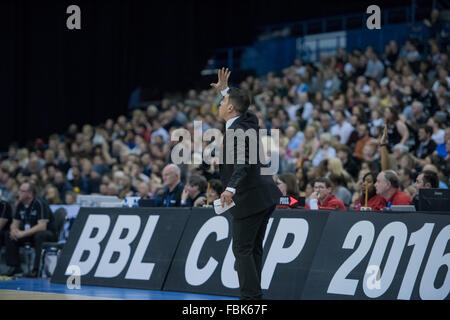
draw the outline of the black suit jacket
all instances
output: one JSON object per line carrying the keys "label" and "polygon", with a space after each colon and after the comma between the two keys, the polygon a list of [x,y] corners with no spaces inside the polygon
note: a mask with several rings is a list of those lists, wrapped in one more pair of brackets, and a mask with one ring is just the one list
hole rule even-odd
{"label": "black suit jacket", "polygon": [[[257,157],[256,164],[250,162],[250,144],[255,142],[245,138],[245,148],[241,148],[241,154],[245,159],[245,163],[241,164],[237,163],[238,155],[237,139],[234,139],[233,146],[227,147],[227,135],[231,132],[226,132],[223,138],[222,163],[219,168],[221,178],[224,188],[231,187],[237,189],[233,199],[236,205],[230,210],[234,218],[241,219],[261,212],[279,203],[279,200],[282,195],[279,189],[276,185],[271,175],[261,175],[261,167],[263,166]],[[241,129],[245,131],[250,129],[254,129],[257,136],[257,141],[259,141],[259,132],[258,119],[251,111],[247,111],[246,113],[235,120],[228,130],[234,130]],[[228,164],[226,153],[234,151],[234,162]],[[256,151],[259,156],[259,151],[260,143],[257,143]]]}

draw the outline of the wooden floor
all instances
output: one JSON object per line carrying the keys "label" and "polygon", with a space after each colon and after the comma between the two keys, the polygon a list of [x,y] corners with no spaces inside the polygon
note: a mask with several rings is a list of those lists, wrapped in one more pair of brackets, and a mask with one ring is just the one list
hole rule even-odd
{"label": "wooden floor", "polygon": [[227,297],[223,296],[199,294],[186,292],[178,292],[116,288],[107,287],[85,286],[82,283],[80,289],[70,289],[64,284],[57,284],[51,283],[49,279],[39,279],[2,277],[0,280],[0,300],[237,300],[237,297]]}
{"label": "wooden floor", "polygon": [[118,300],[120,299],[108,298],[104,298],[88,296],[80,295],[61,294],[55,293],[47,293],[30,291],[8,290],[0,290],[0,300]]}

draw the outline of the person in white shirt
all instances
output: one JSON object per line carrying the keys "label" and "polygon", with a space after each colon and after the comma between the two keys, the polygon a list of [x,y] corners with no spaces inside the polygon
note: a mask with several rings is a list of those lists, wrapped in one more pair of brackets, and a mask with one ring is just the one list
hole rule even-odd
{"label": "person in white shirt", "polygon": [[336,123],[331,129],[331,135],[334,136],[339,136],[340,138],[340,143],[342,144],[346,144],[350,135],[353,131],[354,129],[352,125],[348,122],[346,121],[345,114],[342,110],[338,110],[334,112],[334,117],[336,121]]}
{"label": "person in white shirt", "polygon": [[331,135],[327,133],[325,133],[320,135],[320,146],[313,158],[312,162],[314,166],[318,166],[322,160],[327,159],[335,158],[336,156],[336,150],[332,147],[331,146]]}

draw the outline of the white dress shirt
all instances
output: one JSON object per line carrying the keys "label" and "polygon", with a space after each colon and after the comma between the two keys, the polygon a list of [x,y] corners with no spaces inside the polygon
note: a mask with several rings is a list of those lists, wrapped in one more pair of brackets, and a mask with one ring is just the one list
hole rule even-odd
{"label": "white dress shirt", "polygon": [[[232,118],[228,120],[227,119],[226,126],[226,131],[230,127],[235,120],[239,118],[239,116],[237,116]],[[225,190],[232,192],[234,194],[236,193],[236,189],[235,188],[227,187]],[[229,87],[227,87],[227,88],[221,91],[222,96],[224,96],[228,93],[229,89]]]}

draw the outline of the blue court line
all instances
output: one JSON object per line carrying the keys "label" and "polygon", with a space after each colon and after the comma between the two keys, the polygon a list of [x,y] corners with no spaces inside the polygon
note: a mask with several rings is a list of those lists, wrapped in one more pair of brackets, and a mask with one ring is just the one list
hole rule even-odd
{"label": "blue court line", "polygon": [[8,281],[0,281],[0,297],[1,295],[1,290],[9,290],[30,291],[61,294],[79,295],[105,298],[109,298],[129,300],[238,300],[238,297],[230,297],[214,295],[210,295],[182,292],[161,291],[117,288],[94,286],[83,286],[82,284],[80,289],[68,289],[66,285],[50,283],[49,279],[18,278]]}

